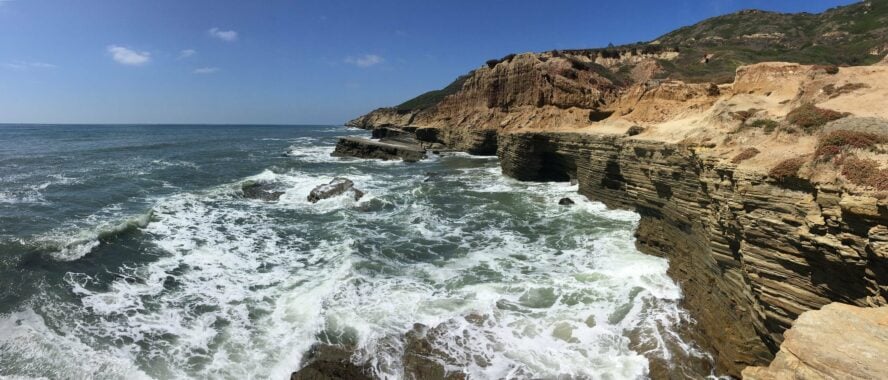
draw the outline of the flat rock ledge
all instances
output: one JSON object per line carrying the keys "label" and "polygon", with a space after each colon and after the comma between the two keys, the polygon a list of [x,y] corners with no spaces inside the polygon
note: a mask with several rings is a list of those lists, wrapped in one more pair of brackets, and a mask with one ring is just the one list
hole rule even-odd
{"label": "flat rock ledge", "polygon": [[744,379],[753,380],[812,379],[888,379],[888,307],[871,308],[859,307],[838,303],[832,303],[819,310],[805,312],[796,321],[791,329],[784,333],[785,338],[777,355],[769,367],[747,367],[742,373]]}
{"label": "flat rock ledge", "polygon": [[351,157],[375,159],[388,160],[395,160],[400,159],[406,162],[415,162],[426,158],[426,151],[420,145],[416,145],[394,140],[374,140],[358,137],[342,137],[338,142],[333,153],[331,155],[335,157]]}

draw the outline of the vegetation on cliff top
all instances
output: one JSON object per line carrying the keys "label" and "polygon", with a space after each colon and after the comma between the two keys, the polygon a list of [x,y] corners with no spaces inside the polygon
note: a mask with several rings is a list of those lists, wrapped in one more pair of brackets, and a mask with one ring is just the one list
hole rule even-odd
{"label": "vegetation on cliff top", "polygon": [[766,61],[786,61],[807,64],[834,65],[862,65],[876,63],[888,49],[888,0],[871,0],[831,9],[819,14],[801,13],[789,14],[749,10],[708,19],[694,25],[678,29],[657,39],[654,43],[676,47],[682,51],[677,60],[660,62],[672,78],[693,82],[730,82],[736,67]]}
{"label": "vegetation on cliff top", "polygon": [[443,89],[426,92],[395,107],[397,110],[401,111],[422,110],[433,106],[437,104],[447,96],[458,92],[462,87],[465,81],[470,77],[471,73],[459,77]]}
{"label": "vegetation on cliff top", "polygon": [[[630,54],[660,55],[663,59],[657,59],[661,68],[655,78],[668,78],[691,82],[727,83],[733,81],[735,71],[740,66],[769,61],[785,61],[821,65],[829,72],[837,72],[838,66],[871,64],[880,60],[888,51],[888,0],[870,0],[831,9],[819,14],[803,13],[791,14],[749,10],[711,18],[690,26],[679,28],[652,41],[604,48],[552,51],[553,56],[561,56],[578,63],[574,69],[593,70],[619,85],[628,85],[627,74],[632,68],[631,63],[625,63],[608,70],[599,65],[585,63],[587,58],[618,58]],[[395,107],[400,111],[423,110],[434,106],[448,95],[458,92],[471,73],[458,78],[445,88],[424,93]],[[510,54],[503,58],[486,61],[486,66],[492,68],[504,61],[509,61],[515,56]],[[665,59],[665,53],[679,53],[672,59]],[[852,91],[856,88],[843,88],[834,90]],[[574,59],[581,56],[583,60]]]}

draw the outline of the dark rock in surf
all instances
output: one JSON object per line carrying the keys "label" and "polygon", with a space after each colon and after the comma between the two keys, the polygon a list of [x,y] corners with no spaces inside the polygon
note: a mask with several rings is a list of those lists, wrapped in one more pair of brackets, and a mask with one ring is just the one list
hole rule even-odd
{"label": "dark rock in surf", "polygon": [[433,328],[417,323],[413,328],[405,334],[405,344],[403,360],[404,373],[416,379],[433,379],[462,380],[467,378],[465,373],[457,371],[448,370],[447,366],[456,367],[462,367],[458,361],[437,347],[436,341],[443,338],[451,327],[444,323]]}
{"label": "dark rock in surf", "polygon": [[373,379],[372,373],[372,369],[369,363],[355,364],[351,359],[355,351],[354,347],[341,345],[321,344],[315,344],[309,352],[302,368],[292,374],[290,380],[368,380]]}
{"label": "dark rock in surf", "polygon": [[426,178],[423,182],[430,182],[438,180],[442,178],[442,173],[438,172],[425,172]]}
{"label": "dark rock in surf", "polygon": [[280,191],[274,191],[271,184],[263,183],[252,181],[248,181],[243,183],[241,188],[244,198],[261,200],[266,201],[277,201],[284,192]]}
{"label": "dark rock in surf", "polygon": [[569,198],[566,197],[559,200],[558,204],[563,206],[567,206],[575,204],[575,202],[570,198]]}
{"label": "dark rock in surf", "polygon": [[359,200],[364,194],[363,192],[355,188],[353,183],[351,180],[344,178],[335,178],[327,184],[320,185],[314,188],[307,197],[308,202],[315,203],[321,200],[337,196],[347,192],[352,192],[355,200]]}

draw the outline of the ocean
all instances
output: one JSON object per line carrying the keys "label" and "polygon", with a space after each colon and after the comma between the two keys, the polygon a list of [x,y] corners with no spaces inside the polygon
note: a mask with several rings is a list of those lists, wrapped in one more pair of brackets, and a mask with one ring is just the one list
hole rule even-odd
{"label": "ocean", "polygon": [[[415,164],[329,157],[339,136],[369,136],[369,132],[336,126],[65,125],[0,125],[0,376],[61,379],[288,378],[315,342],[348,342],[372,360],[377,377],[401,378],[402,335],[418,322],[430,326],[446,324],[449,332],[436,349],[449,354],[472,379],[495,379],[512,377],[633,379],[649,376],[648,357],[679,366],[688,359],[708,361],[708,356],[680,332],[694,322],[680,306],[681,290],[667,275],[668,261],[636,251],[633,235],[639,216],[631,211],[613,210],[576,194],[576,184],[518,182],[502,175],[496,158],[447,153]],[[366,195],[359,200],[343,195],[311,204],[306,198],[311,189],[336,177],[350,178]],[[244,198],[241,188],[248,181],[255,181],[285,193],[274,202]],[[467,315],[484,315],[486,324],[467,323]],[[559,206],[561,197],[573,198],[575,206]]]}

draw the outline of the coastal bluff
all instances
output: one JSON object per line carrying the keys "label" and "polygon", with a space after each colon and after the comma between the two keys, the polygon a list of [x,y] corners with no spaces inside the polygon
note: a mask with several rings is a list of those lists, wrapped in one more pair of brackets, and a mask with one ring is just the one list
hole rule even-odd
{"label": "coastal bluff", "polygon": [[[434,94],[436,101],[378,109],[346,124],[373,131],[393,127],[411,131],[418,141],[478,155],[498,155],[503,174],[522,181],[577,182],[580,194],[613,208],[633,210],[641,216],[635,235],[639,251],[669,259],[669,275],[682,286],[683,305],[693,316],[704,347],[714,356],[717,375],[780,380],[796,368],[803,378],[870,376],[885,368],[832,373],[820,367],[807,372],[797,362],[842,357],[833,342],[842,332],[841,320],[865,322],[866,329],[854,329],[846,347],[875,342],[865,351],[886,357],[884,312],[888,299],[888,185],[888,48],[884,36],[868,36],[874,46],[857,65],[805,64],[754,59],[749,65],[729,66],[730,46],[725,40],[702,39],[711,20],[675,32],[646,45],[609,49],[572,50],[517,54],[491,60]],[[870,1],[811,16],[835,23],[857,14],[883,15]],[[778,46],[791,59],[797,48],[784,39],[758,40],[759,33],[731,37],[756,49]],[[785,16],[756,10],[731,15],[754,28],[755,20]],[[652,378],[670,378],[669,370],[650,373]],[[882,366],[878,360],[862,360],[861,366]],[[819,347],[796,351],[800,344]],[[690,65],[698,72],[681,71]],[[834,361],[843,367],[847,358]],[[694,31],[695,38],[680,37]]]}
{"label": "coastal bluff", "polygon": [[[467,105],[460,115],[443,116],[430,110],[409,120],[417,140],[486,155],[494,144],[505,176],[528,181],[577,181],[581,194],[612,207],[634,210],[641,215],[636,237],[639,250],[669,259],[669,274],[682,286],[685,307],[691,312],[716,362],[716,372],[739,377],[747,366],[766,366],[780,349],[784,333],[802,313],[836,302],[865,307],[886,305],[888,280],[888,201],[880,188],[852,180],[852,174],[834,157],[867,157],[875,162],[888,162],[880,144],[888,130],[888,111],[876,106],[878,98],[888,93],[888,66],[880,65],[840,68],[838,74],[818,66],[783,63],[765,63],[738,68],[733,84],[688,84],[677,81],[646,82],[629,86],[594,108],[584,109],[581,121],[579,108],[533,108],[520,107],[488,109],[486,104],[472,104],[477,88],[451,95],[443,102]],[[864,148],[839,146],[831,159],[819,157],[818,148],[835,133],[874,137],[875,145]],[[835,111],[836,118],[811,128],[794,125],[792,113],[816,103],[814,109]],[[490,70],[505,70],[504,76],[489,76],[488,87],[499,87],[527,77],[503,65],[525,66],[532,55],[519,56]],[[390,109],[351,123],[368,129],[391,128]],[[443,120],[469,120],[480,113],[513,121],[448,126]],[[370,120],[385,121],[385,126],[361,124]],[[778,171],[791,162],[789,174]],[[592,115],[610,115],[593,122]]]}

